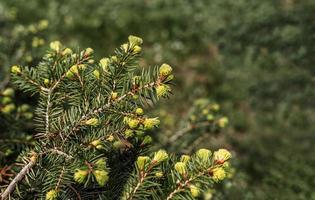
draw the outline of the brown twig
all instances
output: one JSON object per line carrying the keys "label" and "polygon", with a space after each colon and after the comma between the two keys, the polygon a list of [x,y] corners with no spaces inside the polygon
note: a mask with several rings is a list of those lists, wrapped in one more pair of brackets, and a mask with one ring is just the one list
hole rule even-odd
{"label": "brown twig", "polygon": [[37,158],[37,154],[34,154],[31,158],[28,164],[25,165],[22,170],[18,173],[5,190],[1,195],[1,200],[6,200],[9,196],[14,190],[18,182],[20,182],[25,176],[32,167],[36,164]]}

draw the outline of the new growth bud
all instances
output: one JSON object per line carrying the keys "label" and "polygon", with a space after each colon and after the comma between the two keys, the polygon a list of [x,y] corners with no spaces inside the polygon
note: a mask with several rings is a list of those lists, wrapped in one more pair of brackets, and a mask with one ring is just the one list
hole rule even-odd
{"label": "new growth bud", "polygon": [[3,96],[12,97],[14,96],[14,90],[12,88],[9,88],[5,89],[2,93]]}
{"label": "new growth bud", "polygon": [[53,189],[49,191],[46,193],[46,200],[56,200],[58,196],[58,194],[57,190]]}
{"label": "new growth bud", "polygon": [[139,54],[141,52],[142,48],[140,46],[136,45],[135,47],[134,45],[133,51],[134,53]]}
{"label": "new growth bud", "polygon": [[216,168],[212,170],[213,176],[213,180],[217,182],[222,180],[226,177],[226,173],[223,168]]}
{"label": "new growth bud", "polygon": [[148,136],[145,136],[142,142],[143,145],[146,145],[152,143],[152,137],[147,135]]}
{"label": "new growth bud", "polygon": [[215,162],[216,162],[220,164],[224,163],[226,161],[231,158],[231,154],[228,150],[224,149],[219,149],[219,150],[214,152],[214,158]]}
{"label": "new growth bud", "polygon": [[20,74],[21,72],[21,68],[19,66],[15,65],[11,67],[11,72],[14,74]]}
{"label": "new growth bud", "polygon": [[228,118],[227,117],[223,117],[219,119],[218,122],[219,127],[222,128],[226,127],[226,126],[228,123]]}
{"label": "new growth bud", "polygon": [[85,180],[89,172],[87,171],[89,170],[76,169],[76,172],[74,174],[74,180],[78,183],[83,183]]}
{"label": "new growth bud", "polygon": [[93,49],[89,47],[90,48],[86,48],[84,54],[84,56],[91,56],[89,55],[93,54],[94,50]]}
{"label": "new growth bud", "polygon": [[97,118],[92,118],[88,120],[84,123],[87,125],[94,126],[98,125],[99,121]]}
{"label": "new growth bud", "polygon": [[111,94],[111,98],[112,100],[116,100],[118,96],[118,93],[116,92],[112,92]]}
{"label": "new growth bud", "polygon": [[160,120],[156,117],[157,118],[146,118],[143,123],[145,129],[150,129],[154,128],[154,127],[159,125],[160,124]]}
{"label": "new growth bud", "polygon": [[132,129],[133,129],[137,128],[139,124],[139,120],[135,119],[132,119],[128,121],[128,126]]}
{"label": "new growth bud", "polygon": [[62,54],[65,55],[69,55],[73,53],[73,51],[69,48],[67,48],[63,50]]}
{"label": "new growth bud", "polygon": [[197,151],[196,154],[197,158],[198,158],[204,163],[206,163],[209,159],[211,155],[211,151],[207,149],[201,149]]}
{"label": "new growth bud", "polygon": [[166,64],[162,64],[160,68],[159,69],[159,75],[162,76],[169,76],[170,75],[172,71],[172,67],[170,65]]}
{"label": "new growth bud", "polygon": [[147,156],[139,156],[137,159],[136,163],[139,170],[143,170],[145,166],[145,164],[151,159]]}
{"label": "new growth bud", "polygon": [[95,163],[95,166],[99,169],[105,169],[106,167],[106,160],[104,158],[100,158],[102,159],[98,159]]}
{"label": "new growth bud", "polygon": [[104,71],[108,71],[109,63],[110,62],[109,58],[102,58],[100,61],[100,65]]}
{"label": "new growth bud", "polygon": [[156,172],[155,175],[158,179],[159,178],[163,177],[164,173],[163,175],[163,172],[159,171],[160,172]]}
{"label": "new growth bud", "polygon": [[166,151],[164,150],[160,150],[154,154],[153,161],[157,162],[158,163],[163,161],[167,159],[168,159],[168,155]]}
{"label": "new growth bud", "polygon": [[192,196],[194,197],[198,197],[200,194],[200,189],[194,185],[190,185],[189,188],[190,186],[190,191]]}
{"label": "new growth bud", "polygon": [[166,97],[171,90],[171,89],[168,85],[162,84],[160,86],[159,84],[156,88],[157,97]]}
{"label": "new growth bud", "polygon": [[136,36],[130,35],[128,38],[129,42],[132,46],[139,45],[141,45],[143,42],[142,38]]}
{"label": "new growth bud", "polygon": [[62,44],[58,41],[54,41],[50,43],[50,48],[55,51],[58,52],[60,51]]}
{"label": "new growth bud", "polygon": [[187,172],[186,168],[186,164],[183,162],[177,162],[174,167],[177,172],[182,175],[185,175]]}
{"label": "new growth bud", "polygon": [[44,83],[45,85],[49,85],[50,81],[49,79],[44,79]]}
{"label": "new growth bud", "polygon": [[137,108],[135,112],[137,115],[143,115],[144,113],[143,109],[141,108]]}
{"label": "new growth bud", "polygon": [[189,155],[182,155],[180,159],[181,162],[187,163],[191,158]]}
{"label": "new growth bud", "polygon": [[108,180],[109,179],[108,174],[108,172],[104,170],[95,170],[94,169],[93,174],[99,186],[103,187]]}
{"label": "new growth bud", "polygon": [[100,77],[100,74],[99,70],[95,70],[94,69],[93,74],[96,78],[97,79],[101,78]]}

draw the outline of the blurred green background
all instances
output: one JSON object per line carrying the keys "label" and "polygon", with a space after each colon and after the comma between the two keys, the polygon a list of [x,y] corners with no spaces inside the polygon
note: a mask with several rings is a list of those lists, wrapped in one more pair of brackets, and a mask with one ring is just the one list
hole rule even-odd
{"label": "blurred green background", "polygon": [[[161,64],[165,61],[174,67],[176,78],[176,85],[172,97],[157,109],[166,122],[162,124],[156,146],[164,146],[163,137],[168,137],[179,124],[178,119],[184,118],[192,104],[197,98],[206,98],[219,103],[225,115],[229,117],[230,125],[223,133],[215,135],[207,135],[192,148],[205,147],[212,148],[225,147],[233,151],[235,172],[233,177],[214,193],[213,199],[315,199],[315,88],[315,0],[153,0],[26,0],[0,0],[0,84],[7,83],[9,66],[16,64],[35,65],[48,47],[50,41],[58,40],[67,46],[74,48],[93,47],[97,58],[107,56],[131,34],[144,38],[143,58],[140,64],[144,66]],[[181,148],[169,148],[174,152],[186,152]]]}

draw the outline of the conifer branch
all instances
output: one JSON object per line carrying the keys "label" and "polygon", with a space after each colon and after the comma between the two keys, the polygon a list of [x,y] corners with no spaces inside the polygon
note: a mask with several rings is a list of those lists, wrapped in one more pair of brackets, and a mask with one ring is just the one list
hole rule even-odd
{"label": "conifer branch", "polygon": [[6,200],[14,190],[17,184],[22,180],[32,167],[36,164],[37,158],[37,154],[34,154],[30,159],[30,160],[15,177],[10,183],[5,190],[1,195],[1,200]]}

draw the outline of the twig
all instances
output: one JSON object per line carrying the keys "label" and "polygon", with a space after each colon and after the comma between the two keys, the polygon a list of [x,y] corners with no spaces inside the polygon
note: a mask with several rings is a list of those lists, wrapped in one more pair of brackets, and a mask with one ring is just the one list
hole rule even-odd
{"label": "twig", "polygon": [[209,126],[210,123],[208,122],[201,122],[201,123],[194,125],[190,125],[178,131],[171,137],[169,139],[167,142],[168,144],[174,142],[179,138],[181,137],[186,133],[195,129]]}
{"label": "twig", "polygon": [[22,170],[18,173],[8,186],[5,191],[1,194],[1,200],[6,200],[9,196],[14,190],[18,182],[20,182],[25,176],[32,167],[36,164],[37,158],[37,154],[34,154],[31,158],[28,164],[24,166]]}
{"label": "twig", "polygon": [[81,200],[81,196],[80,195],[76,189],[70,185],[67,186],[77,195],[77,199],[80,200]]}

